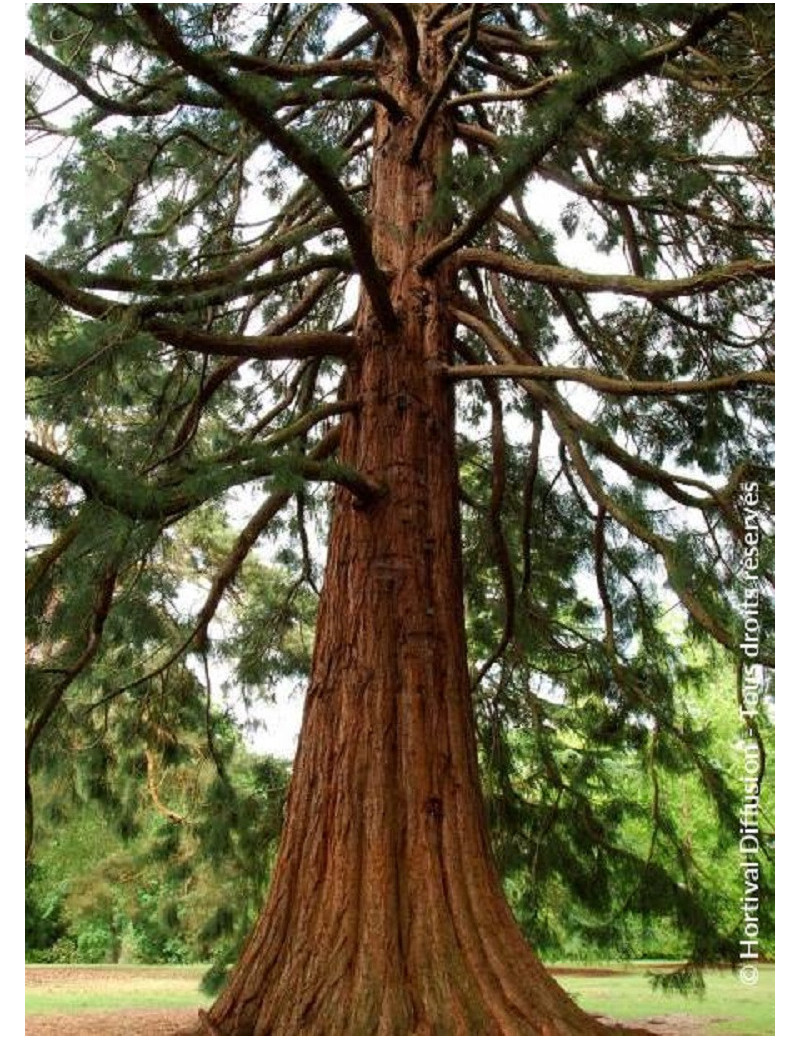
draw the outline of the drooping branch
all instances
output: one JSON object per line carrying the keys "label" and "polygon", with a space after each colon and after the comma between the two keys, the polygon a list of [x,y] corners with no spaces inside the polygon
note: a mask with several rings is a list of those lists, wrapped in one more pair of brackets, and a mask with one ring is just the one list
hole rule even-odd
{"label": "drooping branch", "polygon": [[[736,652],[738,648],[738,639],[704,604],[684,577],[679,549],[669,538],[653,530],[606,490],[587,460],[581,442],[584,438],[594,448],[638,478],[652,484],[680,503],[702,509],[715,507],[730,513],[732,492],[741,476],[741,471],[733,476],[725,489],[717,490],[695,478],[672,475],[639,458],[635,458],[574,412],[544,384],[526,379],[520,383],[547,412],[559,437],[567,449],[582,483],[597,506],[603,509],[623,527],[651,549],[663,560],[671,586],[693,619],[721,644]],[[489,319],[463,310],[455,310],[454,317],[479,335],[501,364],[513,364],[516,360],[515,353],[498,329],[493,327]],[[707,499],[696,499],[679,489],[678,483],[702,487],[709,494]],[[763,647],[759,661],[772,666],[775,658]]]}
{"label": "drooping branch", "polygon": [[537,407],[532,424],[529,458],[522,490],[521,535],[522,574],[520,584],[521,593],[524,595],[530,588],[532,576],[532,545],[533,527],[532,523],[533,513],[534,494],[539,473],[540,455],[543,427],[541,407]]}
{"label": "drooping branch", "polygon": [[[160,676],[193,646],[205,654],[208,641],[208,629],[226,592],[236,579],[251,550],[272,521],[291,499],[292,491],[280,490],[272,493],[253,515],[238,536],[233,546],[213,577],[209,591],[189,634],[156,668],[116,689],[91,705],[91,711],[111,700]],[[309,459],[316,462],[324,461],[334,454],[340,442],[341,430],[337,427],[327,433],[308,454]]]}
{"label": "drooping branch", "polygon": [[[607,493],[586,459],[578,440],[571,430],[551,410],[550,415],[559,434],[564,441],[583,484],[597,505],[607,511],[616,521],[659,555],[664,563],[671,587],[695,622],[718,642],[735,653],[739,652],[739,639],[701,601],[684,577],[680,551],[669,539],[654,532],[622,505],[618,500]],[[759,651],[759,661],[774,668],[774,657],[764,646]]]}
{"label": "drooping branch", "polygon": [[[241,532],[228,555],[215,574],[208,594],[199,614],[191,639],[205,642],[208,627],[217,610],[223,595],[235,579],[244,561],[260,536],[278,513],[290,500],[292,492],[281,490],[270,495],[253,515]],[[328,433],[309,453],[309,458],[315,461],[322,461],[328,458],[337,450],[340,439],[340,429],[336,428]]]}
{"label": "drooping branch", "polygon": [[[516,598],[514,575],[507,541],[503,527],[502,518],[507,480],[506,469],[506,438],[503,423],[503,410],[501,397],[496,384],[487,380],[482,383],[490,407],[491,417],[491,443],[492,461],[491,490],[488,513],[491,542],[503,589],[504,618],[502,631],[497,644],[478,670],[473,681],[473,687],[478,688],[487,674],[502,657],[512,640],[515,628]],[[458,348],[467,358],[475,359],[468,344],[461,343]]]}
{"label": "drooping branch", "polygon": [[[244,363],[244,359],[230,358],[220,363],[203,382],[182,423],[174,438],[172,446],[168,454],[159,460],[159,464],[172,458],[184,448],[198,427],[204,409],[213,396]],[[336,272],[325,272],[311,284],[298,302],[284,314],[272,321],[265,331],[272,335],[283,335],[307,316],[315,304],[331,285],[337,276]]]}
{"label": "drooping branch", "polygon": [[53,681],[43,703],[39,706],[26,725],[25,738],[25,808],[26,820],[25,853],[27,859],[32,848],[34,812],[31,778],[32,758],[35,747],[73,682],[89,667],[99,651],[106,623],[111,610],[119,574],[119,559],[113,558],[105,567],[97,585],[92,611],[88,622],[84,646],[73,662],[61,671]]}
{"label": "drooping branch", "polygon": [[353,258],[379,321],[386,329],[394,329],[397,320],[393,310],[385,279],[376,263],[367,226],[339,178],[317,151],[273,117],[256,91],[245,80],[233,78],[215,62],[188,47],[174,27],[154,4],[133,4],[134,9],[167,55],[177,64],[213,88],[251,125],[264,134],[265,138],[314,183],[339,219],[350,247]]}
{"label": "drooping branch", "polygon": [[[720,490],[695,477],[671,473],[627,451],[598,427],[574,411],[542,381],[521,377],[517,381],[537,402],[549,412],[556,411],[562,423],[568,425],[574,434],[624,470],[631,476],[657,487],[679,504],[698,509],[718,509],[729,517],[731,510],[731,484]],[[478,334],[499,364],[512,366],[520,363],[524,352],[509,341],[490,319],[472,309],[466,300],[463,309],[454,310],[454,318]],[[685,491],[684,486],[698,488],[704,492],[705,498],[699,498]]]}
{"label": "drooping branch", "polygon": [[664,216],[683,216],[696,219],[704,224],[711,224],[742,232],[754,238],[771,241],[774,237],[774,228],[768,225],[738,218],[731,213],[717,213],[707,206],[699,206],[670,197],[657,194],[640,194],[611,188],[598,180],[587,181],[544,162],[536,168],[536,174],[546,180],[558,184],[574,194],[589,200],[605,203],[615,208],[630,207],[643,212]]}
{"label": "drooping branch", "polygon": [[[567,291],[554,285],[547,285],[548,291],[569,325],[576,338],[582,343],[591,357],[598,358],[598,346],[608,340],[604,328],[594,317],[583,296],[577,295],[582,316],[589,321],[590,329],[584,328]],[[722,329],[700,321],[662,299],[650,299],[653,309],[662,313],[671,319],[700,334],[712,334],[719,343],[737,347],[747,345],[749,341],[730,332],[725,334]],[[542,248],[543,243],[519,193],[515,193],[513,199],[517,217],[501,208],[496,215],[497,223],[505,227],[531,249],[538,250]],[[490,278],[497,276],[497,272],[490,272]],[[628,359],[623,367],[627,367]],[[769,364],[768,360],[762,363]]]}
{"label": "drooping branch", "polygon": [[158,786],[157,763],[153,752],[148,746],[145,751],[147,786],[153,805],[159,813],[172,823],[181,824],[186,823],[186,817],[165,805],[160,796]]}
{"label": "drooping branch", "polygon": [[606,509],[601,505],[597,510],[595,521],[593,542],[595,577],[598,591],[603,609],[606,650],[610,661],[615,665],[617,657],[617,650],[614,629],[613,607],[608,589],[605,571],[605,547]]}

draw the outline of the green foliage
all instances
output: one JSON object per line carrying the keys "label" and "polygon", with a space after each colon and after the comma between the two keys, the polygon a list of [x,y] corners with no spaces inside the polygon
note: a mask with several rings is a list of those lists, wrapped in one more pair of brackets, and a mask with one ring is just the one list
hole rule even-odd
{"label": "green foliage", "polygon": [[[507,454],[503,535],[508,545],[519,547],[512,557],[514,626],[511,640],[484,678],[476,703],[481,761],[494,850],[515,915],[535,947],[551,959],[644,958],[688,960],[689,967],[658,985],[690,988],[697,981],[696,966],[736,957],[740,927],[741,875],[738,852],[741,798],[741,724],[733,659],[701,638],[695,641],[677,628],[652,571],[626,540],[607,544],[606,594],[613,605],[619,660],[608,662],[601,611],[586,595],[587,547],[592,546],[594,521],[538,474],[531,489],[527,538],[520,528],[520,507],[531,458],[521,447]],[[470,504],[463,513],[470,649],[476,663],[493,659],[510,604],[486,534],[482,503],[490,490],[484,477],[491,463],[473,444],[462,468],[461,481]],[[766,847],[761,858],[764,951],[772,943],[770,900],[775,878],[770,851]],[[697,583],[694,543],[690,541],[678,547],[679,573],[672,579]],[[758,723],[770,757],[773,728],[770,689],[764,686]],[[772,816],[772,781],[763,783],[763,826],[768,833]],[[569,645],[575,647],[568,667],[553,669]],[[644,508],[632,494],[621,491],[630,511]],[[548,524],[541,522],[546,499]]]}
{"label": "green foliage", "polygon": [[35,955],[52,949],[63,939],[67,927],[64,920],[64,903],[65,889],[63,884],[49,886],[35,863],[26,863],[25,896],[25,939],[26,955]]}
{"label": "green foliage", "polygon": [[[144,727],[121,741],[109,732],[104,752],[88,749],[73,759],[53,760],[34,777],[37,812],[36,858],[29,867],[26,889],[26,955],[32,960],[84,962],[185,963],[228,958],[250,926],[261,902],[280,828],[288,774],[285,764],[246,752],[232,727],[221,716],[211,716],[210,727],[218,730],[211,758],[204,716],[184,713],[181,721],[157,713],[152,704]],[[173,728],[174,745],[184,749],[182,755],[154,754],[143,741]]]}

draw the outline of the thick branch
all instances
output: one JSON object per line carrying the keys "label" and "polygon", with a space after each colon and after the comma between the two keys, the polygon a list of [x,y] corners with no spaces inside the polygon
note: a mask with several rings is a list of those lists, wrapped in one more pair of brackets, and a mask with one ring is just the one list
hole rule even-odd
{"label": "thick branch", "polygon": [[233,52],[221,52],[215,59],[241,71],[264,74],[272,80],[290,82],[296,80],[312,82],[324,77],[339,77],[352,78],[374,74],[377,68],[376,62],[368,59],[323,59],[313,64],[284,62],[259,55],[252,55]]}
{"label": "thick branch", "polygon": [[667,279],[648,279],[632,275],[594,274],[559,265],[536,263],[491,250],[467,248],[460,251],[454,259],[460,267],[475,266],[500,272],[516,278],[549,287],[588,293],[611,292],[621,295],[642,297],[654,301],[710,292],[729,284],[745,282],[762,278],[774,279],[775,267],[774,261],[740,260],[681,278]]}
{"label": "thick branch", "polygon": [[556,366],[496,364],[492,365],[445,366],[442,373],[452,381],[493,378],[532,379],[545,382],[570,381],[586,385],[599,392],[616,396],[654,396],[665,397],[716,392],[734,392],[750,385],[775,386],[775,372],[768,371],[741,372],[703,380],[662,381],[656,380],[630,380],[610,377],[587,369]]}
{"label": "thick branch", "polygon": [[336,332],[306,332],[277,336],[267,335],[242,336],[212,333],[155,318],[139,318],[138,307],[122,305],[75,287],[63,272],[48,268],[32,258],[26,256],[26,278],[73,309],[92,317],[104,320],[116,314],[139,329],[149,332],[161,341],[174,347],[213,355],[268,360],[283,360],[321,356],[348,357],[355,342],[352,337]]}
{"label": "thick branch", "polygon": [[419,39],[415,17],[407,4],[403,3],[393,3],[386,5],[388,13],[397,26],[404,46],[405,54],[404,64],[410,80],[413,83],[419,80]]}
{"label": "thick branch", "polygon": [[389,5],[372,3],[351,3],[351,7],[362,15],[371,27],[375,31],[389,44],[395,43],[399,40],[398,26],[396,20],[392,18]]}
{"label": "thick branch", "polygon": [[[169,490],[119,471],[95,469],[75,462],[27,438],[24,451],[28,457],[52,470],[83,490],[86,496],[134,520],[165,522],[183,515],[232,487],[271,475],[282,474],[315,482],[332,482],[346,488],[365,506],[374,503],[385,493],[382,487],[352,468],[327,461],[318,462],[308,456],[294,454],[276,455],[273,450],[289,440],[289,434],[278,432],[268,445],[250,445],[246,456],[205,460],[203,464],[182,475],[182,484],[169,486]],[[306,432],[310,424],[305,417],[291,428],[291,436]],[[326,409],[326,415],[347,409],[333,404]]]}

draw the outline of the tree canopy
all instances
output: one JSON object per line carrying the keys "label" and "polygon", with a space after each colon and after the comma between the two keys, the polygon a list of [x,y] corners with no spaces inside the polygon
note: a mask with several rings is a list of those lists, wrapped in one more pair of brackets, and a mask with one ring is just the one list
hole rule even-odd
{"label": "tree canopy", "polygon": [[[213,662],[225,665],[246,698],[309,669],[310,628],[321,585],[321,555],[331,514],[348,502],[367,518],[391,504],[395,474],[348,450],[350,432],[381,396],[359,380],[368,336],[390,352],[432,308],[452,334],[446,350],[416,359],[390,397],[394,417],[413,410],[422,376],[453,395],[470,672],[483,782],[498,860],[554,878],[608,924],[614,907],[677,915],[695,962],[735,949],[735,928],[717,916],[664,788],[668,777],[693,774],[732,842],[740,808],[730,766],[713,755],[713,721],[686,702],[716,642],[732,677],[730,696],[744,704],[746,668],[756,668],[765,695],[751,721],[766,774],[767,670],[772,665],[774,4],[33,4],[30,9],[26,119],[32,155],[50,171],[50,188],[36,207],[37,255],[26,257],[29,518],[26,791],[30,841],[36,812],[29,779],[53,750],[142,738],[162,752],[190,725],[214,753]],[[404,190],[385,173],[391,161],[429,177],[430,194],[406,201],[407,223],[395,224],[387,198]],[[757,612],[758,638],[746,655],[747,588]],[[650,811],[619,770],[641,777]],[[419,557],[441,550],[420,530]]]}

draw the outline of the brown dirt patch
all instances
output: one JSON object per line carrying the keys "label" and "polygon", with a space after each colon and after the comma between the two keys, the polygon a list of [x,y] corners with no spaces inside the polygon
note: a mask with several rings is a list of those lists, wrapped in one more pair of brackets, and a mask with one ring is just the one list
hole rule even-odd
{"label": "brown dirt patch", "polygon": [[696,1016],[690,1013],[678,1012],[672,1014],[655,1017],[640,1021],[625,1023],[626,1027],[643,1034],[674,1036],[679,1035],[696,1036],[709,1036],[714,1034],[709,1033],[709,1026],[727,1021],[721,1018]]}
{"label": "brown dirt patch", "polygon": [[601,978],[614,977],[625,973],[624,969],[581,967],[570,967],[568,968],[559,968],[549,969],[549,974],[555,977],[586,977]]}
{"label": "brown dirt patch", "polygon": [[93,990],[102,990],[117,985],[140,981],[148,983],[162,981],[174,984],[180,969],[170,965],[148,966],[128,966],[120,967],[57,965],[59,966],[38,965],[25,967],[25,985],[27,990],[44,989],[74,989],[78,984],[82,989]]}
{"label": "brown dirt patch", "polygon": [[[197,1020],[196,1012],[148,1010],[121,1010],[116,1012],[84,1013],[69,1015],[30,1015],[26,1017],[26,1036],[148,1036],[193,1035]],[[702,1036],[709,1035],[706,1030],[711,1020],[679,1013],[638,1022],[625,1023],[627,1027],[638,1034]]]}
{"label": "brown dirt patch", "polygon": [[38,1014],[26,1016],[26,1036],[126,1036],[130,1035],[157,1036],[169,1036],[184,1030],[186,1035],[191,1035],[197,1021],[197,1012],[149,1010],[121,1010],[113,1012],[90,1012],[67,1015]]}
{"label": "brown dirt patch", "polygon": [[[593,967],[576,965],[574,966],[561,966],[548,968],[549,973],[556,977],[590,977],[601,978],[614,977],[631,973],[632,969],[628,966],[614,967],[610,966],[600,967]],[[675,967],[674,963],[664,963],[652,962],[647,965],[648,971],[667,970]]]}

